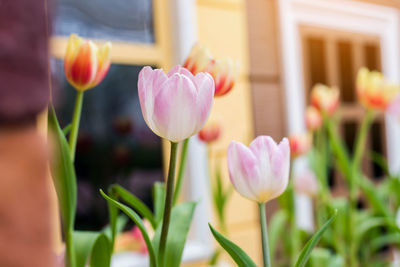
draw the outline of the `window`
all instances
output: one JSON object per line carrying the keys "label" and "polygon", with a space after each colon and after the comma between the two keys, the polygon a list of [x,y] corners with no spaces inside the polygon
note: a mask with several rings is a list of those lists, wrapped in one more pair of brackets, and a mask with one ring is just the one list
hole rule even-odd
{"label": "window", "polygon": [[[365,35],[348,32],[319,28],[308,26],[301,26],[300,29],[304,54],[304,66],[306,95],[309,95],[312,86],[317,83],[323,83],[331,86],[335,85],[339,87],[341,96],[341,105],[340,109],[341,117],[341,132],[351,154],[353,148],[357,132],[365,112],[364,108],[358,103],[356,94],[355,83],[357,72],[360,67],[365,66],[372,70],[376,70],[381,71],[380,56],[380,41],[379,37],[371,35]],[[384,117],[381,113],[378,118],[376,118],[369,136],[368,145],[373,151],[385,154],[385,121]],[[366,157],[364,157],[363,168],[369,176],[375,179],[379,179],[383,174],[381,169]],[[336,173],[333,185],[341,186]]]}

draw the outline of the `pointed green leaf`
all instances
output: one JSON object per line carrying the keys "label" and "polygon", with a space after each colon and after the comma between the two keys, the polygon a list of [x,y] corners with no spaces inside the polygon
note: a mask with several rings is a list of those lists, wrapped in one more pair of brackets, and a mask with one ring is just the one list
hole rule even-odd
{"label": "pointed green leaf", "polygon": [[314,234],[312,238],[307,242],[305,246],[302,250],[297,261],[295,266],[298,267],[304,267],[308,260],[313,249],[317,244],[321,238],[323,234],[327,229],[337,215],[337,211],[335,211],[334,215],[320,228],[318,232]]}
{"label": "pointed green leaf", "polygon": [[151,210],[138,198],[122,187],[118,185],[112,185],[111,189],[117,196],[125,202],[131,207],[135,209],[140,215],[148,220],[154,229],[158,226],[157,225],[155,219]]}
{"label": "pointed green leaf", "polygon": [[73,163],[71,159],[68,143],[60,127],[53,107],[50,107],[49,111],[48,120],[49,130],[51,131],[53,139],[53,143],[56,153],[51,159],[50,166],[51,164],[51,175],[53,179],[58,198],[61,213],[64,223],[64,227],[72,230],[75,219],[75,215],[77,198],[77,188],[75,171]]}
{"label": "pointed green leaf", "polygon": [[157,265],[156,261],[155,252],[152,244],[142,220],[138,214],[130,208],[127,206],[107,196],[101,189],[100,192],[105,199],[117,207],[127,215],[138,227],[142,234],[149,252],[150,262],[150,266],[152,267],[156,267]]}
{"label": "pointed green leaf", "polygon": [[99,234],[98,232],[86,231],[75,231],[73,232],[74,238],[74,245],[76,260],[76,267],[85,267],[89,257],[89,255],[97,238],[98,238]]}
{"label": "pointed green leaf", "polygon": [[[183,252],[187,236],[193,216],[196,203],[194,202],[185,202],[172,208],[170,225],[166,244],[165,259],[166,267],[179,267],[180,265]],[[156,252],[158,251],[161,232],[162,224],[159,224],[153,238],[153,245]]]}
{"label": "pointed green leaf", "polygon": [[210,229],[213,235],[216,240],[232,258],[236,263],[239,267],[257,267],[257,266],[251,259],[242,249],[218,232],[209,224]]}
{"label": "pointed green leaf", "polygon": [[94,244],[91,254],[90,263],[90,267],[110,267],[111,261],[111,242],[106,235],[102,233],[103,234],[99,234]]}

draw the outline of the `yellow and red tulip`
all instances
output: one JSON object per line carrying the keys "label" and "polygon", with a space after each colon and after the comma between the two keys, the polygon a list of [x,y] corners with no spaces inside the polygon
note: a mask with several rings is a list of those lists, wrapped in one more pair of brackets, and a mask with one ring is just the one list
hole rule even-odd
{"label": "yellow and red tulip", "polygon": [[84,91],[92,88],[99,84],[104,78],[107,73],[110,66],[110,59],[111,43],[108,42],[99,48],[90,40],[86,40],[74,34],[72,34],[69,39],[64,60],[64,69],[67,80],[73,87],[79,91]]}
{"label": "yellow and red tulip", "polygon": [[394,99],[397,94],[400,90],[400,85],[392,83],[386,80],[382,73],[375,71],[370,71],[366,68],[361,68],[358,72],[356,86],[358,98],[361,104],[365,107],[369,109],[373,109],[383,111],[385,111]]}
{"label": "yellow and red tulip", "polygon": [[233,87],[236,79],[237,73],[237,64],[230,59],[226,59],[222,60],[213,58],[207,48],[197,43],[193,48],[190,54],[186,60],[183,66],[187,69],[194,75],[200,72],[207,72],[213,76],[215,83],[215,97],[222,96],[228,93]]}
{"label": "yellow and red tulip", "polygon": [[236,76],[236,67],[232,60],[228,59],[224,59],[226,60],[215,60],[213,65],[212,65],[210,69],[210,73],[213,77],[215,82],[215,97],[222,96],[228,93],[233,87],[235,82]]}
{"label": "yellow and red tulip", "polygon": [[339,94],[340,96],[339,89],[336,87],[329,87],[325,85],[321,84],[317,84],[312,88],[311,95],[311,104],[321,112],[323,112],[329,115],[333,114],[336,110],[339,104]]}
{"label": "yellow and red tulip", "polygon": [[304,133],[300,134],[295,134],[289,137],[289,141],[291,154],[292,158],[296,158],[305,154],[311,149],[312,145],[312,135],[309,133]]}
{"label": "yellow and red tulip", "polygon": [[209,144],[217,140],[218,140],[219,137],[221,133],[221,129],[220,125],[216,122],[210,122],[205,125],[205,126],[198,134],[199,139],[204,142]]}
{"label": "yellow and red tulip", "polygon": [[183,65],[183,67],[187,69],[194,75],[195,75],[200,72],[208,72],[210,67],[213,63],[213,59],[209,51],[206,47],[199,44],[196,44],[192,49],[189,56],[188,57]]}
{"label": "yellow and red tulip", "polygon": [[322,118],[321,114],[318,109],[317,109],[313,106],[308,106],[305,113],[305,119],[306,125],[308,130],[313,131],[319,130],[322,125]]}

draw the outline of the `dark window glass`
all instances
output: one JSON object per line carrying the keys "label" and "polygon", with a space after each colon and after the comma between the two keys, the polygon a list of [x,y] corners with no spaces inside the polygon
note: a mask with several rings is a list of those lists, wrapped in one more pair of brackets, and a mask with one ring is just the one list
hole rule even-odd
{"label": "dark window glass", "polygon": [[154,42],[152,0],[92,0],[88,1],[76,0],[58,0],[55,28],[55,35],[68,35],[72,33],[76,33],[84,37],[89,38],[150,43]]}
{"label": "dark window glass", "polygon": [[[372,125],[370,132],[370,136],[371,146],[372,151],[376,152],[382,155],[384,155],[384,149],[383,145],[384,137],[383,122],[381,121],[375,121]],[[379,179],[383,177],[384,173],[380,165],[373,161],[371,162],[372,168],[372,177],[375,179]]]}
{"label": "dark window glass", "polygon": [[340,82],[341,98],[344,102],[351,103],[355,101],[355,92],[354,87],[355,81],[355,77],[353,74],[353,48],[351,43],[342,41],[337,43],[337,47],[339,56],[339,65],[338,63],[340,78]]}
{"label": "dark window glass", "polygon": [[311,37],[307,39],[306,43],[308,51],[310,68],[310,78],[311,86],[309,89],[311,90],[312,86],[318,83],[326,84],[327,80],[326,79],[326,67],[325,48],[326,50],[325,44],[325,40]]}
{"label": "dark window glass", "polygon": [[[77,229],[98,229],[108,223],[108,215],[106,202],[99,193],[99,188],[106,189],[111,184],[116,183],[120,184],[140,198],[150,207],[152,207],[152,186],[154,181],[163,181],[161,141],[146,125],[141,112],[137,89],[137,79],[141,66],[119,65],[115,64],[110,67],[109,72],[104,80],[99,86],[85,92],[80,129],[78,138],[75,164],[78,181],[78,196]],[[58,83],[60,88],[53,93],[55,100],[57,115],[63,127],[71,122],[76,92],[67,82],[64,75],[62,61],[54,60],[53,65],[55,83]]]}

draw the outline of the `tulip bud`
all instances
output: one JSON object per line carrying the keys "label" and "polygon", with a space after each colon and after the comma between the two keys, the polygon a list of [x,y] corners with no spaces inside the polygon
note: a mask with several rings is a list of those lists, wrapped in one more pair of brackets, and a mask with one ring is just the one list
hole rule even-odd
{"label": "tulip bud", "polygon": [[219,137],[221,132],[221,128],[219,124],[215,122],[210,122],[205,125],[205,126],[198,134],[199,139],[206,143],[210,144],[211,143],[217,140],[218,140]]}
{"label": "tulip bud", "polygon": [[236,67],[232,60],[228,59],[224,60],[216,60],[212,66],[210,68],[210,73],[213,77],[215,81],[215,95],[216,97],[225,95],[226,94],[233,88],[235,82],[236,76]]}
{"label": "tulip bud", "polygon": [[358,72],[357,77],[356,86],[358,98],[361,104],[365,107],[369,109],[374,109],[382,111],[385,111],[400,90],[400,86],[397,84],[393,84],[386,80],[382,73],[375,71],[370,71],[366,68],[361,68]]}
{"label": "tulip bud", "polygon": [[301,174],[296,176],[294,180],[294,186],[296,193],[308,195],[308,196],[313,197],[317,194],[318,190],[318,183],[314,173],[309,170],[302,172]]}
{"label": "tulip bud", "polygon": [[325,113],[329,115],[333,114],[337,108],[339,104],[339,89],[335,87],[329,87],[325,85],[320,84],[316,84],[313,88],[311,92],[311,104],[320,111]]}
{"label": "tulip bud", "polygon": [[207,48],[199,44],[196,44],[192,49],[189,56],[188,57],[183,65],[184,68],[186,68],[194,75],[200,72],[206,72],[209,70],[209,66],[213,64],[213,60],[209,51]]}
{"label": "tulip bud", "polygon": [[153,69],[147,66],[140,71],[138,82],[139,99],[144,119],[151,130],[156,134],[173,142],[179,142],[199,132],[205,124],[209,116],[213,102],[214,94],[214,79],[207,73],[199,73],[195,76],[186,69],[179,66],[174,67],[167,75],[160,69]]}
{"label": "tulip bud", "polygon": [[214,59],[211,55],[208,49],[203,46],[196,44],[193,48],[189,56],[186,60],[183,66],[189,70],[194,75],[200,72],[207,72],[213,76],[215,83],[215,97],[222,96],[226,94],[233,88],[237,74],[237,65],[232,60],[228,59],[224,60]]}
{"label": "tulip bud", "polygon": [[290,151],[288,139],[284,138],[278,145],[270,136],[259,136],[247,147],[241,143],[232,141],[228,148],[228,168],[231,181],[234,187],[243,197],[256,201],[260,203],[264,203],[279,196],[284,192],[288,185],[290,161]]}
{"label": "tulip bud", "polygon": [[305,113],[305,118],[307,129],[311,131],[315,131],[319,129],[322,125],[322,117],[319,111],[313,106],[308,106]]}
{"label": "tulip bud", "polygon": [[72,34],[69,40],[64,60],[64,69],[67,80],[74,88],[80,91],[84,91],[92,88],[99,84],[104,78],[107,73],[110,66],[110,60],[111,43],[108,42],[98,49],[98,48],[92,41],[88,41],[81,38],[74,34]]}
{"label": "tulip bud", "polygon": [[309,133],[304,133],[300,134],[296,134],[289,137],[289,139],[291,154],[292,158],[296,158],[305,154],[311,149],[312,145],[312,135]]}

